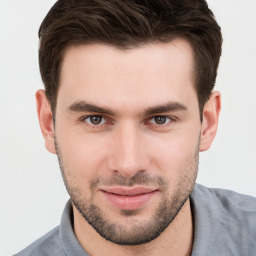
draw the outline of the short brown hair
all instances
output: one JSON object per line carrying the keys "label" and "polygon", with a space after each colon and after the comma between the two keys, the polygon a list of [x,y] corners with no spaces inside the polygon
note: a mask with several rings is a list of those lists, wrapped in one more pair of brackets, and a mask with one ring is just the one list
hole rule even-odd
{"label": "short brown hair", "polygon": [[201,114],[205,103],[208,99],[213,89],[215,83],[221,51],[222,39],[221,30],[214,17],[205,0],[58,0],[50,10],[40,26],[39,33],[40,42],[39,53],[39,62],[42,79],[44,83],[47,97],[51,104],[53,113],[55,112],[57,95],[60,78],[61,67],[65,51],[72,46],[93,43],[102,43],[114,46],[123,49],[132,48],[146,43],[155,42],[169,42],[179,37],[188,40],[193,48],[194,53],[195,71],[195,82],[199,103],[200,112]]}

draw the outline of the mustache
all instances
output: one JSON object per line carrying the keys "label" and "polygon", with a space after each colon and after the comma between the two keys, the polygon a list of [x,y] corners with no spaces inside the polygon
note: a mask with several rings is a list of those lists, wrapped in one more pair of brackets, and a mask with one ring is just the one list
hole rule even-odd
{"label": "mustache", "polygon": [[123,176],[119,173],[113,173],[111,177],[107,178],[100,177],[96,178],[91,182],[90,186],[91,190],[93,190],[99,186],[101,185],[108,186],[122,186],[131,187],[137,185],[153,185],[162,187],[163,189],[167,187],[167,183],[162,176],[158,176],[150,174],[144,171],[138,171],[134,176],[130,177],[125,177]]}

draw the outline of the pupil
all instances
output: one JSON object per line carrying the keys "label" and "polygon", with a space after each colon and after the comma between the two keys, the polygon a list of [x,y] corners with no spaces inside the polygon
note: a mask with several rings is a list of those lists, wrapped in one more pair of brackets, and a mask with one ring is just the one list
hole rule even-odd
{"label": "pupil", "polygon": [[102,119],[100,116],[94,116],[90,117],[90,122],[95,125],[97,125],[101,123]]}
{"label": "pupil", "polygon": [[155,122],[158,124],[164,124],[166,121],[166,117],[160,116],[159,116],[155,118]]}

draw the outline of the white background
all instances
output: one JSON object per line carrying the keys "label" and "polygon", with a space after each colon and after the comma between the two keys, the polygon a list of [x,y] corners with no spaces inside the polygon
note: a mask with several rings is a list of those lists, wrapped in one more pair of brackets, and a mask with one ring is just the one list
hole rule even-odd
{"label": "white background", "polygon": [[[6,256],[11,255],[20,250],[55,226],[59,223],[63,208],[68,196],[63,185],[56,157],[46,151],[37,120],[34,94],[36,90],[43,87],[40,76],[37,59],[37,52],[38,42],[37,33],[40,23],[55,0],[0,0],[0,256]],[[210,150],[201,154],[198,182],[211,187],[221,187],[256,196],[256,51],[256,0],[210,0],[209,4],[223,30],[224,42],[223,53],[220,66],[216,89],[221,90],[223,102],[218,134]]]}

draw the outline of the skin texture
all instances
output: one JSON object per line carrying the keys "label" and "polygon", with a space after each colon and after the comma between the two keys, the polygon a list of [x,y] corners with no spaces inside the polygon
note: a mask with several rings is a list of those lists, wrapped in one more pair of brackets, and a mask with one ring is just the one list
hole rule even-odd
{"label": "skin texture", "polygon": [[[193,74],[193,51],[186,41],[178,39],[170,43],[155,43],[124,51],[110,46],[95,44],[70,48],[66,53],[62,67],[60,87],[58,93],[54,127],[50,105],[43,90],[39,90],[36,95],[39,120],[47,149],[58,156],[65,184],[74,204],[74,231],[80,243],[90,255],[124,255],[168,255],[190,255],[193,241],[193,225],[189,200],[188,198],[193,189],[197,173],[199,151],[208,150],[216,134],[220,106],[220,93],[213,92],[204,109],[202,122],[200,122],[198,102]],[[108,197],[106,191],[113,188],[117,190],[124,188],[126,192],[133,189],[154,191],[144,203],[137,206],[126,196],[126,203],[116,206]]]}

